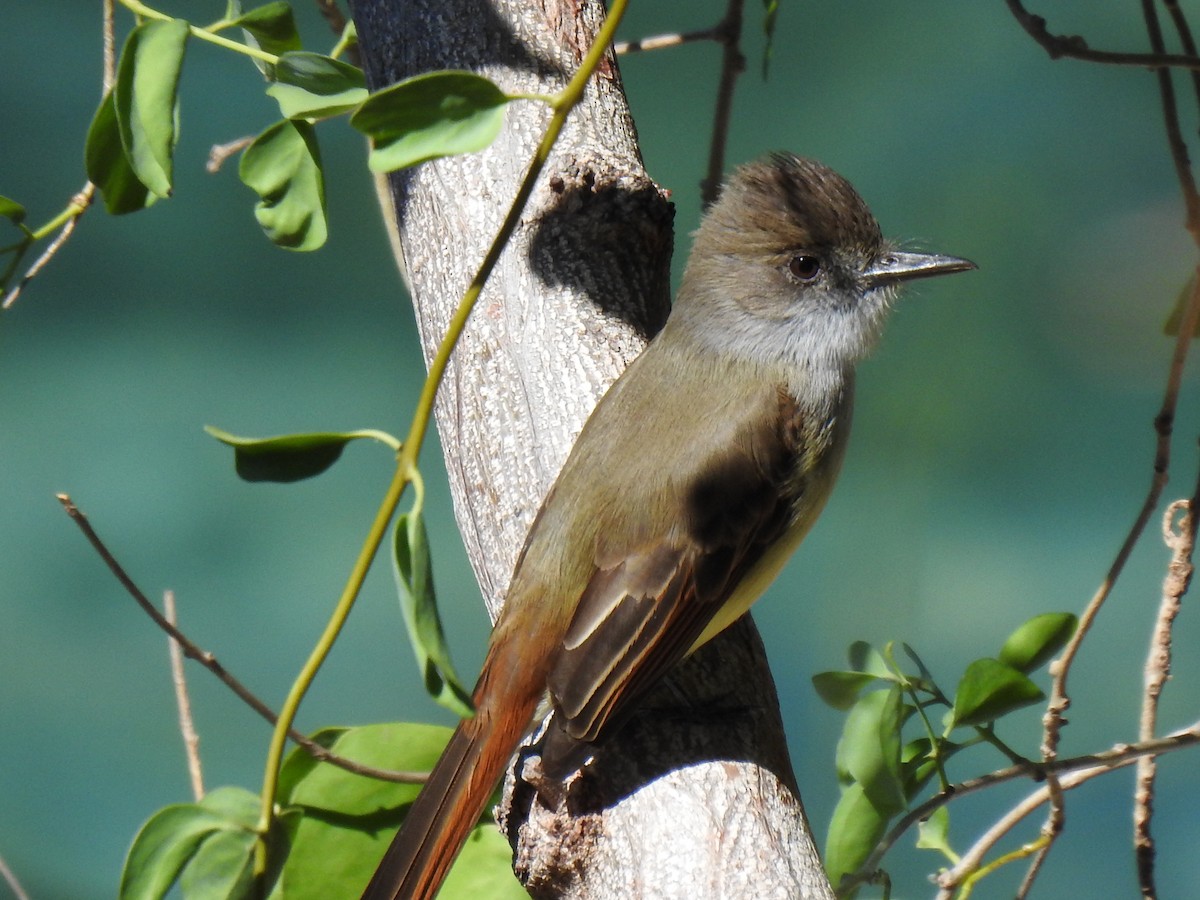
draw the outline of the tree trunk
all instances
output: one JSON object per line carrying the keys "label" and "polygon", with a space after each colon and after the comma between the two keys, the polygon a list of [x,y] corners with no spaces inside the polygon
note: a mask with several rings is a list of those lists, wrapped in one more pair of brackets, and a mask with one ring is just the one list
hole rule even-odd
{"label": "tree trunk", "polygon": [[[593,405],[664,320],[668,309],[672,210],[643,168],[615,62],[607,60],[572,117],[455,353],[435,407],[459,526],[490,612],[495,619],[527,529]],[[618,733],[607,736],[595,761],[552,792],[531,763],[509,779],[500,818],[515,848],[515,870],[535,897],[621,898],[642,897],[831,897],[791,774],[775,692],[757,634],[748,616],[681,666]],[[353,0],[364,66],[372,89],[440,67],[467,69],[489,77],[509,92],[556,93],[575,70],[604,16],[599,0]],[[424,164],[389,180],[399,235],[399,260],[413,299],[427,362],[508,207],[548,117],[545,106],[523,100],[511,105],[500,138],[483,153]],[[543,798],[557,792],[562,800],[551,810]]]}

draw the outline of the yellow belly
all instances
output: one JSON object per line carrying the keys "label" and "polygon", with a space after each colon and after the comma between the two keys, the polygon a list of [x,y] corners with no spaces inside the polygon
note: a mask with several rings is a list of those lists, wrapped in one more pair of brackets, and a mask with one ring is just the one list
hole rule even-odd
{"label": "yellow belly", "polygon": [[775,544],[771,546],[747,573],[689,650],[690,654],[714,637],[744,614],[774,580],[810,529],[820,511],[819,506],[809,514],[800,516],[797,521]]}

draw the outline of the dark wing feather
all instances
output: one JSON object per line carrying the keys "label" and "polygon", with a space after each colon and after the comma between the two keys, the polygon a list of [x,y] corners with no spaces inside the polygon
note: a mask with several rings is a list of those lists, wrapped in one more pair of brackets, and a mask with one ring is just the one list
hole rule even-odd
{"label": "dark wing feather", "polygon": [[672,534],[660,536],[654,543],[629,549],[623,557],[594,571],[581,597],[547,682],[563,729],[572,739],[594,742],[609,723],[685,656],[741,579],[792,523],[803,480],[796,477],[799,430],[795,426],[796,409],[788,402],[780,402],[780,417],[743,436],[717,458],[705,461],[678,496],[682,519]]}

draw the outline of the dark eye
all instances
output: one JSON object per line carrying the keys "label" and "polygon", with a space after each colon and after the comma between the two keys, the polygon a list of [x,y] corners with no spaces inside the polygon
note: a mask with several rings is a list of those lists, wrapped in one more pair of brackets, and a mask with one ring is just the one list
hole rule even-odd
{"label": "dark eye", "polygon": [[788,270],[797,279],[804,282],[811,281],[817,277],[821,270],[820,260],[814,256],[801,254],[792,257],[788,264]]}

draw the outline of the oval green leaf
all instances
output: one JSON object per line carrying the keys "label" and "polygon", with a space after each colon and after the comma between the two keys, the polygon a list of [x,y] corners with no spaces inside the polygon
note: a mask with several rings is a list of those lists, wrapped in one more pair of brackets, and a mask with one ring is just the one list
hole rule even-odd
{"label": "oval green leaf", "polygon": [[235,450],[235,462],[237,474],[246,481],[257,482],[264,481],[289,483],[318,475],[333,465],[340,456],[346,444],[353,440],[380,437],[373,431],[361,431],[338,433],[310,433],[261,438],[239,437],[211,426],[205,426],[205,432]]}
{"label": "oval green leaf", "polygon": [[189,30],[187,22],[178,19],[148,21],[136,27],[126,40],[117,69],[117,77],[113,92],[115,113],[121,141],[133,173],[149,191],[159,197],[169,197],[172,189],[173,153],[178,139],[177,90]]}
{"label": "oval green leaf", "polygon": [[0,217],[6,218],[15,225],[18,225],[25,219],[26,211],[23,205],[7,197],[0,196]]}
{"label": "oval green leaf", "polygon": [[844,710],[849,709],[857,700],[862,690],[869,685],[878,680],[877,676],[868,673],[840,671],[833,670],[815,674],[812,678],[813,687],[824,702],[835,709]]}
{"label": "oval green leaf", "polygon": [[902,692],[897,686],[888,690],[873,691],[861,697],[849,711],[837,749],[837,768],[861,785],[866,796],[882,814],[891,815],[905,808],[906,802],[901,772],[901,729],[905,716],[905,705],[902,701]]}
{"label": "oval green leaf", "polygon": [[94,116],[87,133],[85,148],[85,161],[88,178],[100,189],[107,211],[114,215],[126,214],[147,208],[159,199],[137,178],[122,143],[118,126],[114,98],[111,90],[103,99]]}
{"label": "oval green leaf", "polygon": [[266,52],[277,56],[292,51],[300,50],[301,45],[291,5],[283,0],[274,0],[263,5],[242,13],[233,20],[232,24],[242,28],[248,35],[251,43]]}
{"label": "oval green leaf", "polygon": [[[866,797],[861,785],[853,784],[844,790],[831,818],[825,849],[825,865],[831,884],[837,889],[842,878],[858,871],[886,831],[890,816],[881,813]],[[839,893],[839,897],[850,898],[856,895],[853,891],[845,894]]]}
{"label": "oval green leaf", "polygon": [[[351,773],[327,763],[317,763],[299,748],[288,755],[281,773],[279,800],[306,811],[293,836],[290,850],[274,894],[292,900],[323,900],[328,897],[357,896],[372,875],[421,786],[386,782]],[[374,767],[408,771],[428,771],[436,763],[451,733],[449,729],[424,724],[392,723],[345,729],[328,729],[312,737],[339,755]],[[439,897],[484,897],[499,900],[519,900],[528,896],[511,873],[512,850],[495,827],[488,812],[472,832]]]}
{"label": "oval green leaf", "polygon": [[512,99],[486,78],[464,71],[443,71],[416,76],[371,95],[350,118],[352,126],[370,136],[374,140],[368,166],[375,172],[388,172],[445,156],[476,152],[490,145],[502,127],[505,105]]}
{"label": "oval green leaf", "polygon": [[237,829],[216,831],[205,838],[184,869],[179,880],[183,897],[207,900],[256,900],[260,896],[255,881],[254,871],[257,836],[253,830]]}
{"label": "oval green leaf", "polygon": [[401,608],[408,634],[426,690],[433,699],[459,716],[473,715],[470,693],[461,684],[451,662],[436,604],[428,539],[422,515],[418,510],[399,516],[394,532],[393,551],[393,571],[399,595]]}
{"label": "oval green leaf", "polygon": [[287,250],[310,251],[320,248],[327,239],[326,205],[320,155],[314,129],[308,123],[285,119],[268,128],[243,152],[239,167],[239,178],[259,195],[260,200],[255,209],[256,219],[271,241]]}
{"label": "oval green leaf", "polygon": [[368,98],[363,71],[354,66],[328,56],[303,51],[283,53],[274,69],[274,83],[266,90],[279,104],[283,115],[288,118],[320,118],[339,114],[353,109]]}
{"label": "oval green leaf", "polygon": [[1023,624],[1007,638],[998,656],[999,660],[1024,673],[1034,671],[1050,660],[1071,638],[1077,626],[1077,617],[1070,613],[1050,613],[1033,617]]}
{"label": "oval green leaf", "polygon": [[1037,702],[1044,698],[1043,692],[1025,675],[1011,666],[996,659],[982,658],[974,661],[968,666],[958,685],[949,719],[951,727],[979,725],[990,722],[1010,712]]}
{"label": "oval green leaf", "polygon": [[916,844],[917,848],[937,850],[953,863],[957,863],[959,858],[949,843],[949,814],[947,806],[940,806],[927,819],[918,823],[918,838]]}
{"label": "oval green leaf", "polygon": [[847,656],[850,670],[868,673],[880,678],[895,681],[895,676],[880,653],[867,642],[863,641],[855,641],[848,647]]}
{"label": "oval green leaf", "polygon": [[136,835],[125,860],[118,895],[121,900],[160,900],[177,880],[182,870],[198,851],[203,841],[211,834],[228,827],[228,821],[222,816],[195,804],[180,804],[166,807],[151,816]]}

